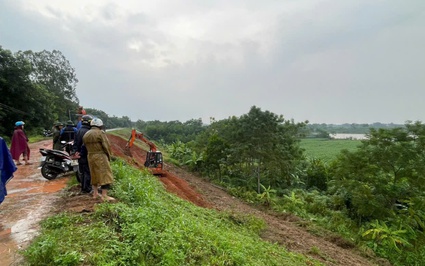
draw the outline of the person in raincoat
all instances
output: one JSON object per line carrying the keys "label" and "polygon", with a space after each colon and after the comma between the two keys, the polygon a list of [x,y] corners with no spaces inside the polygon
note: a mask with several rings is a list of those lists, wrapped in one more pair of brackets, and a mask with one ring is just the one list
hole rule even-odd
{"label": "person in raincoat", "polygon": [[53,133],[53,149],[58,150],[63,150],[63,145],[61,144],[60,135],[61,131],[63,127],[63,123],[62,123],[58,121],[54,124]]}
{"label": "person in raincoat", "polygon": [[13,161],[10,151],[7,146],[5,141],[1,136],[0,138],[0,173],[1,171],[0,180],[0,204],[4,201],[5,197],[7,194],[6,184],[7,184],[9,180],[13,178],[13,174],[17,169],[14,162]]}
{"label": "person in raincoat", "polygon": [[28,139],[23,129],[24,129],[24,124],[26,124],[22,121],[18,121],[15,123],[15,127],[14,132],[12,137],[10,151],[13,159],[16,160],[16,165],[22,165],[21,161],[20,160],[21,155],[22,155],[26,165],[32,164],[33,163],[29,162],[30,154],[30,149],[28,145]]}
{"label": "person in raincoat", "polygon": [[[90,124],[92,128],[84,134],[83,139],[84,146],[86,147],[88,154],[88,160],[90,171],[91,181],[93,194],[93,198],[97,198],[100,197],[107,201],[112,201],[115,199],[107,195],[107,194],[113,182],[112,170],[110,166],[111,154],[110,144],[105,132],[102,130],[103,126],[103,121],[98,118],[93,118]],[[99,186],[101,190],[101,196],[98,192]]]}

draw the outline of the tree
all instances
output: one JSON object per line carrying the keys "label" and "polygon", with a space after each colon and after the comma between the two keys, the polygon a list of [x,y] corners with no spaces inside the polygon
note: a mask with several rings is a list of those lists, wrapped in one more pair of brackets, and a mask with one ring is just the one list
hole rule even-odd
{"label": "tree", "polygon": [[225,141],[216,134],[215,134],[210,137],[205,152],[205,163],[207,171],[209,177],[215,178],[217,176],[220,181],[222,181],[222,171],[223,173],[222,167],[226,167],[226,163],[229,151],[229,144],[225,143]]}
{"label": "tree", "polygon": [[[207,130],[211,132],[210,136],[218,135],[208,141],[212,142],[207,145],[206,158],[206,165],[210,161],[215,161],[216,170],[220,166],[221,170],[228,170],[231,181],[240,184],[243,179],[246,187],[255,187],[259,192],[260,188],[260,183],[267,186],[283,188],[291,185],[299,162],[302,158],[302,152],[299,146],[299,140],[301,129],[306,125],[302,122],[297,124],[292,121],[285,120],[281,114],[280,116],[268,111],[263,111],[254,105],[247,114],[243,115],[239,118],[235,117],[213,123]],[[222,148],[214,149],[212,144],[222,143],[229,146],[226,149]],[[226,162],[227,168],[221,168],[223,162]]]}
{"label": "tree", "polygon": [[61,52],[57,50],[53,50],[52,52],[44,50],[40,52],[35,52],[28,50],[30,51],[21,51],[17,53],[18,57],[28,60],[32,67],[30,75],[30,79],[36,84],[41,87],[43,87],[54,96],[51,107],[53,108],[52,112],[53,116],[52,120],[63,120],[70,119],[71,114],[75,116],[79,101],[76,92],[76,87],[78,80],[74,69],[69,62]]}
{"label": "tree", "polygon": [[33,83],[30,78],[32,71],[31,63],[26,59],[22,57],[13,55],[11,51],[5,50],[0,46],[0,118],[2,122],[0,126],[0,134],[4,136],[10,136],[13,129],[14,123],[18,120],[23,120],[27,122],[27,130],[35,129],[37,127],[50,127],[53,121],[49,117],[51,113],[49,108],[52,108],[52,95],[46,90],[44,86]]}
{"label": "tree", "polygon": [[[404,127],[389,129],[370,130],[369,139],[364,141],[357,151],[353,152],[344,151],[338,158],[333,167],[333,185],[330,191],[345,198],[352,217],[360,221],[375,219],[385,219],[393,216],[396,203],[401,202],[412,202],[424,197],[425,185],[425,126],[417,121],[413,124],[408,124]],[[416,208],[414,205],[409,208]]]}

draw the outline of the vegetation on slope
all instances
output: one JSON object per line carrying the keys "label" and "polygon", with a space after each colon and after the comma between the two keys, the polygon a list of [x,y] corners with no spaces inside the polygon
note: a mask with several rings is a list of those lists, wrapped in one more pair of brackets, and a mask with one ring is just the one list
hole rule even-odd
{"label": "vegetation on slope", "polygon": [[112,193],[121,202],[113,204],[108,203],[100,204],[93,214],[79,214],[63,213],[46,219],[42,224],[42,232],[23,253],[29,265],[226,265],[320,265],[319,263],[303,256],[288,252],[281,246],[262,241],[258,234],[264,226],[264,222],[253,217],[223,213],[197,207],[166,192],[157,179],[126,165],[120,161],[115,161],[112,165],[116,182]]}

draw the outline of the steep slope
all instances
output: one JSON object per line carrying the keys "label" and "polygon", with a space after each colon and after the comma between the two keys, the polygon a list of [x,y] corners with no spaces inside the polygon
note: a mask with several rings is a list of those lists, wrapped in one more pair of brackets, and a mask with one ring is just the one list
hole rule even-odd
{"label": "steep slope", "polygon": [[[331,236],[327,239],[315,236],[305,230],[302,226],[302,221],[293,215],[279,216],[269,214],[245,203],[229,195],[226,191],[219,187],[178,167],[166,163],[167,176],[160,178],[166,189],[180,197],[202,207],[212,208],[222,211],[237,212],[254,215],[263,219],[267,223],[268,227],[262,235],[263,239],[274,243],[278,243],[287,247],[291,251],[302,253],[320,260],[328,265],[390,265],[387,261],[381,260],[372,263],[372,258],[368,259],[364,258],[354,249],[353,245],[340,238]],[[146,152],[135,146],[132,147],[130,153],[125,150],[126,141],[117,136],[109,135],[114,154],[137,166],[142,167],[144,161]]]}

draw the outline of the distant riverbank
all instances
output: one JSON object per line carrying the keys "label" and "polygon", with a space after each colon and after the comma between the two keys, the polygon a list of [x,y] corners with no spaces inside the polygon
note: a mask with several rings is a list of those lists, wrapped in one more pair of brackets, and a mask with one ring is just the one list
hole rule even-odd
{"label": "distant riverbank", "polygon": [[330,134],[330,137],[333,139],[345,139],[362,140],[367,139],[367,138],[366,134],[351,134],[341,133],[337,133],[335,134]]}

